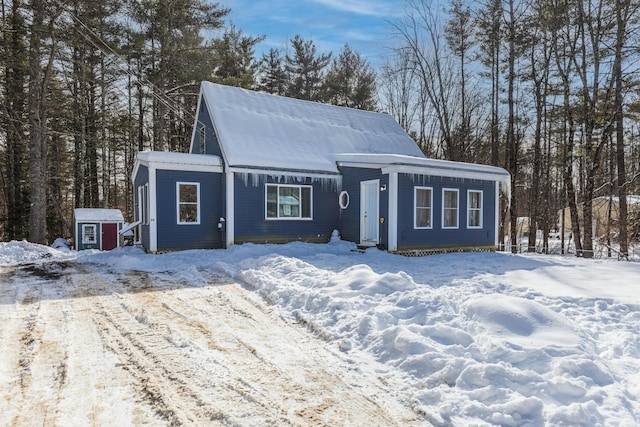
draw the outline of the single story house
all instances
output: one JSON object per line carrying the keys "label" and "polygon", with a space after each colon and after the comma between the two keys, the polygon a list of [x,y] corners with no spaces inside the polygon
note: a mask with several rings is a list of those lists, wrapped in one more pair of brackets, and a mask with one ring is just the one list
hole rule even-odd
{"label": "single story house", "polygon": [[74,246],[75,250],[93,249],[104,250],[111,250],[121,245],[119,232],[122,228],[124,223],[124,217],[119,209],[83,208],[76,208],[74,211]]}
{"label": "single story house", "polygon": [[388,114],[358,110],[277,96],[203,81],[201,87],[189,153],[139,152],[132,175],[134,187],[137,235],[140,243],[150,252],[203,248],[223,248],[242,243],[327,242],[336,229],[343,239],[364,246],[376,246],[395,253],[421,253],[425,251],[495,249],[498,237],[499,194],[502,189],[508,192],[509,174],[503,169],[490,166],[428,159],[396,121]]}

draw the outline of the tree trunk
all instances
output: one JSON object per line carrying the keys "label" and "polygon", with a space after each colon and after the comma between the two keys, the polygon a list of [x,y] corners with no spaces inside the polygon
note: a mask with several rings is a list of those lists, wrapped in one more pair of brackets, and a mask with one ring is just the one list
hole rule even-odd
{"label": "tree trunk", "polygon": [[516,54],[515,47],[515,21],[514,0],[510,0],[509,3],[508,44],[509,48],[508,53],[508,112],[507,135],[507,167],[511,177],[510,221],[511,253],[518,253],[517,240],[517,210],[516,181],[518,172],[517,163],[517,146],[515,126],[515,109],[514,88],[516,76],[515,71],[515,58]]}
{"label": "tree trunk", "polygon": [[[54,49],[52,44],[48,63],[43,71],[42,66],[42,41],[47,39],[44,23],[45,5],[42,0],[32,0],[32,7],[33,16],[31,28],[29,52],[29,118],[30,140],[29,161],[30,169],[31,202],[29,232],[29,241],[41,244],[47,244],[47,111],[46,94],[50,70],[52,66]],[[53,40],[52,19],[51,17],[49,34]]]}
{"label": "tree trunk", "polygon": [[624,45],[627,19],[625,19],[628,13],[623,14],[623,2],[628,12],[629,2],[622,0],[616,0],[616,15],[617,31],[615,55],[614,68],[615,90],[615,106],[616,140],[617,178],[618,187],[619,209],[619,234],[620,256],[628,259],[627,206],[626,176],[625,157],[624,128],[623,106],[622,93],[623,88],[622,67],[622,52]]}
{"label": "tree trunk", "polygon": [[26,30],[24,20],[20,10],[22,6],[20,1],[14,0],[11,6],[11,10],[9,20],[5,14],[4,1],[2,6],[3,22],[7,22],[11,29],[5,33],[4,42],[4,58],[3,74],[5,80],[3,106],[4,114],[7,119],[2,125],[6,135],[4,158],[6,166],[3,185],[6,207],[6,221],[5,236],[6,240],[22,239],[26,237],[28,212],[28,198],[26,185],[27,177],[27,150],[25,126],[26,106],[26,97],[25,87],[27,72],[23,64],[27,61],[27,53],[25,45]]}

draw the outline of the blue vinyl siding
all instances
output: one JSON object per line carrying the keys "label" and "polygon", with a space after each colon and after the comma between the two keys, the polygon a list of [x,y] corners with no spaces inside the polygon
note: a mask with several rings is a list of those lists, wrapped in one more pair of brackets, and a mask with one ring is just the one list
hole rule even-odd
{"label": "blue vinyl siding", "polygon": [[[282,243],[295,241],[316,242],[328,242],[334,229],[337,229],[338,205],[338,191],[337,186],[325,180],[308,178],[304,180],[288,182],[280,182],[276,179],[260,177],[259,182],[255,183],[250,179],[246,180],[236,174],[234,181],[235,217],[235,243]],[[312,219],[265,219],[265,187],[266,183],[289,185],[312,185]]]}
{"label": "blue vinyl siding", "polygon": [[[156,215],[158,233],[157,240],[158,251],[194,249],[222,248],[222,234],[217,225],[222,214],[222,178],[220,173],[184,171],[157,170],[156,175],[157,192],[156,196],[157,200]],[[178,225],[177,216],[177,182],[196,182],[200,184],[200,224]]]}
{"label": "blue vinyl siding", "polygon": [[204,99],[201,99],[196,123],[198,127],[194,135],[194,139],[191,152],[193,154],[200,154],[200,137],[198,131],[203,125],[205,129],[205,154],[210,154],[218,156],[222,158],[222,153],[213,125],[210,114]]}
{"label": "blue vinyl siding", "polygon": [[[148,167],[143,165],[139,165],[136,176],[134,178],[134,217],[136,221],[140,220],[139,215],[139,203],[140,203],[138,191],[138,186],[143,186],[149,183],[149,172]],[[141,236],[140,236],[143,247],[147,249],[150,247],[150,229],[148,224],[141,224]]]}
{"label": "blue vinyl siding", "polygon": [[[372,169],[348,167],[342,167],[341,171],[343,175],[342,186],[342,190],[348,192],[349,196],[349,206],[345,209],[340,209],[339,227],[338,229],[343,240],[360,243],[360,218],[361,214],[360,195],[360,182],[380,179],[380,185],[389,185],[388,175],[383,175],[379,169]],[[384,218],[384,222],[380,224],[379,234],[380,244],[383,248],[387,248],[388,244],[387,222],[389,201],[388,198],[389,191],[380,192],[379,205],[379,217]]]}
{"label": "blue vinyl siding", "polygon": [[[469,179],[440,177],[436,176],[418,176],[399,174],[398,209],[398,250],[403,250],[423,248],[444,248],[490,246],[495,245],[495,182]],[[424,186],[433,188],[433,229],[414,229],[414,186]],[[442,194],[443,188],[459,189],[458,210],[458,229],[442,229]],[[483,190],[482,206],[483,212],[483,219],[482,228],[473,229],[467,228],[467,190]]]}

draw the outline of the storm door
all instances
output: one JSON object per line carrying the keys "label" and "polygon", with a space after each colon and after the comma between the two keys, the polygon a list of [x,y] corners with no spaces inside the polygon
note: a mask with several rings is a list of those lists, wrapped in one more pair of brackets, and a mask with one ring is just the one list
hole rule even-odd
{"label": "storm door", "polygon": [[379,241],[379,180],[373,180],[361,182],[361,218],[360,222],[361,226],[361,244],[366,245],[377,245]]}

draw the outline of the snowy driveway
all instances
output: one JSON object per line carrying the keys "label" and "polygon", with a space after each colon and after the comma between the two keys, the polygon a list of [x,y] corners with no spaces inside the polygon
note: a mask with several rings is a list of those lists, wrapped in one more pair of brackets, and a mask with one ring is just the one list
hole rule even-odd
{"label": "snowy driveway", "polygon": [[0,359],[0,425],[14,426],[49,425],[352,425],[403,425],[420,424],[415,413],[397,401],[381,379],[371,372],[363,372],[335,353],[335,348],[313,336],[305,328],[285,322],[253,292],[247,291],[227,277],[210,274],[205,283],[186,283],[170,272],[152,274],[139,271],[114,270],[96,264],[61,261],[5,269],[0,276],[0,341],[3,355]]}

